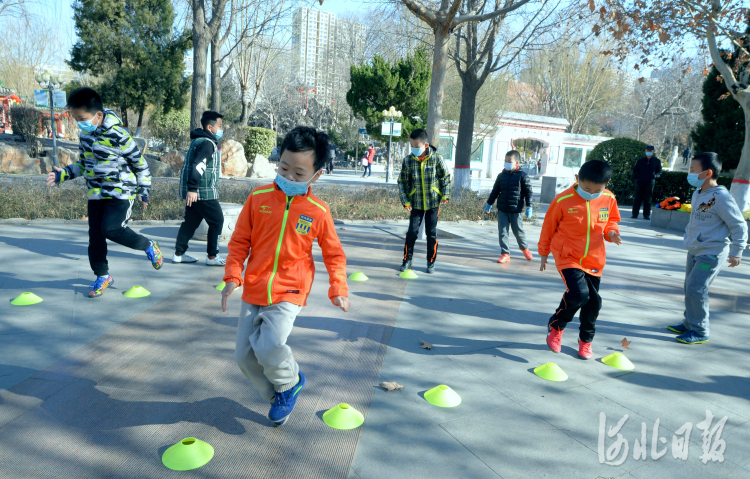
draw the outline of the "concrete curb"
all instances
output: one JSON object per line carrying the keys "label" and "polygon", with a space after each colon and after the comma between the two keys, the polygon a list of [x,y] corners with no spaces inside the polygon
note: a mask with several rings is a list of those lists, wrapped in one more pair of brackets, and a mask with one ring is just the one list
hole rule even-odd
{"label": "concrete curb", "polygon": [[[88,220],[77,219],[75,220],[68,220],[57,218],[41,218],[29,220],[25,218],[11,218],[9,219],[0,219],[0,224],[17,225],[88,225]],[[131,225],[180,225],[183,220],[140,220],[128,222]]]}

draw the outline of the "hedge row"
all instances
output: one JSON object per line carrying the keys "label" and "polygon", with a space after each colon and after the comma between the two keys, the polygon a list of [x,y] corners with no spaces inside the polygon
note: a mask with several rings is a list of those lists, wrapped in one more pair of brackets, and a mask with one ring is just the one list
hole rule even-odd
{"label": "hedge row", "polygon": [[[660,178],[656,179],[653,195],[653,202],[659,202],[670,197],[678,197],[685,203],[690,203],[691,197],[695,188],[689,185],[687,181],[687,172],[670,172],[664,171]],[[722,177],[718,177],[718,184],[724,186],[728,189],[731,188],[732,178]]]}

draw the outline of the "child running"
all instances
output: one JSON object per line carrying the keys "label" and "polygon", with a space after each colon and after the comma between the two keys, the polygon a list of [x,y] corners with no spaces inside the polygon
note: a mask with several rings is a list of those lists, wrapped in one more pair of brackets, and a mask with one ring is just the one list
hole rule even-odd
{"label": "child running", "polygon": [[78,161],[62,169],[56,167],[47,175],[46,185],[50,186],[83,176],[88,186],[88,207],[89,241],[88,254],[90,265],[97,278],[89,288],[88,296],[92,298],[99,297],[114,281],[109,272],[107,257],[107,239],[132,249],[144,251],[155,269],[160,269],[163,263],[162,255],[157,243],[135,232],[127,226],[136,196],[143,203],[143,209],[147,208],[151,179],[149,169],[136,144],[113,110],[104,109],[101,98],[94,89],[83,87],[71,91],[68,101],[70,112],[81,130]]}
{"label": "child running", "polygon": [[[313,242],[317,238],[330,279],[329,299],[346,313],[350,306],[346,276],[346,257],[335,230],[331,214],[325,203],[311,194],[310,185],[320,177],[328,159],[329,136],[310,127],[297,127],[288,133],[281,146],[278,172],[274,183],[254,189],[242,209],[228,247],[224,279],[226,285],[222,293],[222,310],[226,311],[227,300],[236,287],[244,285],[234,358],[243,374],[249,378],[264,399],[270,399],[272,404],[268,417],[277,426],[284,424],[295,406],[299,391],[305,386],[306,380],[286,343],[298,314],[306,303],[314,277]],[[247,263],[243,279],[242,272],[246,259]]]}
{"label": "child running", "polygon": [[690,219],[684,237],[684,242],[688,252],[684,287],[685,291],[685,309],[683,322],[667,328],[678,334],[677,341],[687,344],[696,344],[707,343],[709,336],[709,301],[708,292],[712,283],[724,265],[728,262],[730,267],[739,266],[748,238],[747,225],[739,208],[734,199],[726,188],[718,185],[717,180],[723,166],[716,153],[706,152],[695,155],[692,160],[687,180],[697,190],[693,193],[691,202],[692,206]]}
{"label": "child running", "polygon": [[580,169],[575,184],[555,197],[546,213],[538,246],[538,251],[541,257],[541,271],[545,271],[549,253],[553,255],[556,266],[567,288],[557,311],[553,314],[548,323],[547,345],[555,353],[561,352],[561,341],[564,329],[580,308],[579,357],[587,360],[593,357],[591,346],[595,332],[595,322],[602,305],[599,289],[602,272],[606,262],[606,257],[604,240],[618,244],[622,243],[617,223],[621,220],[615,196],[605,188],[612,175],[611,167],[605,162],[594,160],[585,163]]}
{"label": "child running", "polygon": [[533,213],[532,204],[532,185],[528,174],[519,168],[520,153],[514,149],[505,154],[504,170],[498,175],[485,207],[485,213],[489,213],[493,204],[497,199],[498,217],[498,229],[501,255],[497,263],[506,263],[510,261],[510,248],[508,242],[510,228],[512,230],[520,249],[527,260],[531,261],[533,257],[526,240],[523,223],[524,202],[526,217],[531,218]]}

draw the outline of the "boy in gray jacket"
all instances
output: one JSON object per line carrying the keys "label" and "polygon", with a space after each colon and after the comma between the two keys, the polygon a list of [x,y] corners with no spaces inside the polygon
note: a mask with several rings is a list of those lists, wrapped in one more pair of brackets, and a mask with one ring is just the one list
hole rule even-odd
{"label": "boy in gray jacket", "polygon": [[668,327],[669,330],[679,334],[677,341],[687,344],[707,343],[709,335],[709,304],[708,289],[728,259],[729,267],[735,267],[740,264],[742,253],[746,246],[748,236],[747,225],[739,208],[727,189],[716,182],[723,166],[716,153],[707,152],[693,156],[687,180],[691,185],[698,188],[692,195],[692,207],[690,220],[685,232],[684,241],[688,251],[685,282],[685,310],[683,323]]}

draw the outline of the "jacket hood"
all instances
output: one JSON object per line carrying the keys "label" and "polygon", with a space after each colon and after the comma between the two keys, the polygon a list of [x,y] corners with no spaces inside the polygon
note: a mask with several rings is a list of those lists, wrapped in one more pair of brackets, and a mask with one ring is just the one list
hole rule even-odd
{"label": "jacket hood", "polygon": [[216,137],[211,133],[201,128],[196,128],[190,132],[190,136],[191,140],[194,139],[203,137],[208,139],[216,143],[217,141]]}
{"label": "jacket hood", "polygon": [[97,128],[96,132],[99,132],[108,130],[115,126],[123,126],[122,122],[118,115],[114,111],[110,109],[104,109],[103,111],[104,117],[103,121]]}

